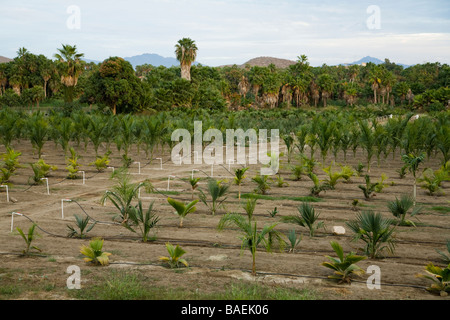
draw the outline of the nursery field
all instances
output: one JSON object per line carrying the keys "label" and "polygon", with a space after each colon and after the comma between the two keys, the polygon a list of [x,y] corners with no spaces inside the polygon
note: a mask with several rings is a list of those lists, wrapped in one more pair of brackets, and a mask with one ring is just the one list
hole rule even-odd
{"label": "nursery field", "polygon": [[[146,209],[153,201],[153,209],[159,220],[146,242],[118,222],[112,222],[118,210],[109,199],[102,205],[101,198],[116,183],[111,174],[123,164],[118,152],[111,152],[109,168],[101,173],[88,164],[95,160],[95,153],[90,143],[86,150],[78,148],[80,167],[85,173],[84,182],[81,173],[76,180],[67,179],[66,159],[60,148],[48,143],[43,149],[42,160],[59,168],[48,176],[48,193],[46,183],[30,186],[29,177],[33,175],[30,166],[19,167],[10,180],[8,191],[9,204],[5,188],[0,188],[0,299],[108,299],[104,291],[116,292],[112,299],[235,299],[243,298],[280,299],[368,300],[375,299],[449,300],[425,290],[432,282],[415,275],[425,273],[425,266],[431,262],[435,265],[445,267],[437,250],[446,252],[446,241],[450,238],[449,195],[430,195],[423,188],[417,187],[417,205],[423,207],[422,214],[407,218],[416,226],[396,226],[394,231],[395,251],[380,258],[367,258],[356,264],[365,271],[372,265],[380,267],[380,289],[369,289],[366,282],[372,273],[362,274],[347,285],[326,278],[334,273],[321,265],[330,256],[337,256],[330,245],[331,240],[339,242],[347,254],[351,251],[361,254],[362,241],[352,241],[353,232],[345,224],[367,209],[393,219],[386,204],[405,194],[412,194],[413,178],[409,173],[401,179],[397,171],[403,164],[400,153],[381,160],[378,166],[375,160],[370,172],[371,181],[379,180],[382,174],[386,174],[385,187],[367,200],[358,186],[365,183],[364,173],[350,178],[348,182],[339,181],[334,190],[327,190],[314,197],[310,197],[311,181],[305,174],[299,181],[293,178],[285,155],[281,156],[279,173],[286,184],[277,187],[275,176],[266,195],[257,200],[253,216],[259,227],[279,222],[275,229],[286,236],[293,228],[302,239],[292,252],[287,245],[282,251],[274,247],[271,253],[258,246],[256,257],[256,276],[251,275],[252,255],[248,249],[241,250],[240,229],[229,225],[219,232],[219,222],[226,212],[246,213],[243,208],[257,184],[251,179],[259,174],[260,165],[250,165],[240,189],[242,199],[238,199],[238,187],[234,183],[234,171],[239,165],[218,165],[213,167],[213,178],[230,185],[224,201],[215,214],[202,201],[196,204],[196,211],[185,216],[182,227],[173,207],[167,202],[167,196],[185,202],[198,198],[199,190],[205,191],[212,168],[208,165],[179,165],[171,162],[169,150],[156,149],[152,162],[133,146],[128,155],[136,162],[130,165],[128,173],[133,183],[149,180],[154,188],[153,192],[140,188],[139,197]],[[306,202],[313,206],[323,225],[311,238],[307,228],[282,221],[282,217],[299,214],[297,208]],[[95,236],[104,239],[103,250],[111,253],[108,266],[95,266],[84,262],[79,248]],[[182,256],[190,266],[170,269],[158,257],[167,256],[166,242],[182,247],[187,252]],[[75,226],[75,214],[97,222],[84,238],[68,237],[68,225]],[[35,163],[38,158],[29,141],[16,140],[12,144],[13,149],[21,152],[20,164]],[[15,227],[27,232],[34,221],[39,236],[33,242],[41,251],[31,249],[28,256],[20,254],[27,247]],[[327,164],[338,163],[356,166],[366,159],[364,150],[359,149],[344,161],[342,153],[327,157]],[[66,271],[71,265],[81,268],[81,289],[67,289],[67,280],[71,274]],[[421,168],[430,167],[436,170],[443,163],[439,157],[432,157],[421,164]],[[266,296],[246,296],[245,291],[255,285],[259,292],[267,292]],[[193,195],[189,179],[193,175],[202,179]],[[320,180],[327,177],[320,163],[314,170]],[[345,235],[333,234],[333,226],[345,227]],[[443,192],[448,193],[449,181],[442,182]],[[142,289],[136,296],[131,295],[136,288]],[[294,156],[290,164],[298,162]],[[322,159],[318,151],[315,158]],[[7,151],[1,146],[0,153]]]}

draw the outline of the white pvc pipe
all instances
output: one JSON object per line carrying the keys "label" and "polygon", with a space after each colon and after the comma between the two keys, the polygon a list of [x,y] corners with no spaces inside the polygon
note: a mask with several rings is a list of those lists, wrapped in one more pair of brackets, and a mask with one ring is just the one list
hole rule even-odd
{"label": "white pvc pipe", "polygon": [[41,180],[46,180],[46,182],[47,194],[50,195],[49,189],[48,178],[41,178]]}
{"label": "white pvc pipe", "polygon": [[20,213],[14,212],[12,212],[11,223],[11,232],[13,231],[14,215],[24,216]]}
{"label": "white pvc pipe", "polygon": [[66,202],[70,202],[73,200],[69,199],[61,199],[61,216],[63,220],[64,218],[64,208],[63,203]]}
{"label": "white pvc pipe", "polygon": [[138,174],[140,175],[141,174],[140,163],[141,162],[134,162],[134,164],[138,164]]}
{"label": "white pvc pipe", "polygon": [[84,186],[85,182],[85,171],[78,171],[82,173],[83,177],[83,183],[82,183]]}
{"label": "white pvc pipe", "polygon": [[175,178],[175,176],[171,175],[169,175],[168,178],[167,191],[169,191],[170,178],[173,177],[171,178]]}
{"label": "white pvc pipe", "polygon": [[164,169],[162,167],[162,158],[156,158],[156,160],[160,160],[160,170]]}
{"label": "white pvc pipe", "polygon": [[0,187],[2,187],[6,188],[6,191],[7,203],[9,203],[9,194],[8,185],[0,185]]}
{"label": "white pvc pipe", "polygon": [[112,166],[106,168],[111,169],[112,169],[113,174],[115,169],[113,168],[115,167],[110,167]]}

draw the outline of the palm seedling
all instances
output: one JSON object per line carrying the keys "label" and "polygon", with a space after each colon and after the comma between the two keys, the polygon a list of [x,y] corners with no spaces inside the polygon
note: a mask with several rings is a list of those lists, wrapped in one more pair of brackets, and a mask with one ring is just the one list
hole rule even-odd
{"label": "palm seedling", "polygon": [[412,173],[414,178],[413,191],[414,204],[415,206],[416,196],[416,188],[417,182],[416,173],[420,164],[424,161],[425,157],[425,153],[422,153],[418,155],[411,153],[402,156],[402,159],[405,164],[410,172]]}
{"label": "palm seedling", "polygon": [[109,257],[112,253],[102,251],[103,247],[104,240],[100,238],[94,238],[89,242],[89,246],[82,245],[79,252],[85,256],[84,261],[96,265],[100,265],[105,266],[109,264]]}
{"label": "palm seedling", "polygon": [[182,249],[178,244],[175,248],[171,243],[166,243],[166,248],[168,252],[169,256],[165,256],[159,257],[159,261],[160,260],[164,262],[167,262],[171,269],[172,268],[176,268],[180,267],[180,264],[185,265],[183,266],[188,267],[188,263],[185,259],[181,258],[186,252],[186,251]]}
{"label": "palm seedling", "polygon": [[397,197],[394,201],[389,201],[387,205],[389,210],[398,220],[397,224],[399,225],[406,226],[415,225],[411,220],[404,220],[409,210],[412,208],[412,212],[409,214],[413,217],[421,212],[423,208],[421,207],[414,207],[412,202],[414,202],[412,197],[408,195],[402,195],[399,200]]}
{"label": "palm seedling", "polygon": [[420,186],[428,191],[429,195],[433,195],[437,193],[442,193],[442,182],[450,179],[449,173],[442,169],[436,170],[434,171],[430,168],[424,170],[422,177],[417,180],[420,183],[424,183]]}
{"label": "palm seedling", "polygon": [[291,135],[287,134],[288,135],[283,135],[283,140],[286,146],[288,159],[288,162],[290,165],[292,153],[294,148],[294,139]]}
{"label": "palm seedling", "polygon": [[295,248],[299,245],[302,239],[302,235],[300,234],[297,236],[295,229],[291,229],[287,235],[288,243],[290,247],[288,251],[293,253],[295,252]]}
{"label": "palm seedling", "polygon": [[322,169],[327,175],[327,178],[325,179],[325,183],[328,185],[331,190],[334,190],[339,180],[343,178],[341,172],[334,171],[333,172],[331,168],[333,166],[331,165],[327,167]]}
{"label": "palm seedling", "polygon": [[433,282],[427,289],[429,291],[434,293],[438,293],[442,296],[447,296],[450,292],[450,263],[446,268],[442,268],[435,266],[430,262],[425,268],[426,274],[418,274],[417,277],[425,278]]}
{"label": "palm seedling", "polygon": [[400,169],[396,170],[399,175],[400,180],[401,179],[405,178],[405,177],[407,173],[407,165],[403,165]]}
{"label": "palm seedling", "polygon": [[53,171],[57,170],[57,167],[46,164],[44,160],[43,159],[39,159],[36,163],[30,165],[32,169],[34,175],[28,179],[30,183],[30,179],[34,184],[41,184],[43,178],[48,176],[51,170]]}
{"label": "palm seedling", "polygon": [[197,188],[199,184],[198,184],[200,180],[200,178],[196,178],[192,177],[189,180],[189,181],[192,191],[192,195],[191,199],[192,201],[194,197],[194,193]]}
{"label": "palm seedling", "polygon": [[297,181],[301,180],[302,176],[305,172],[305,169],[303,165],[295,165],[290,167],[292,174],[292,178],[296,181]]}
{"label": "palm seedling", "polygon": [[42,152],[43,147],[50,133],[49,125],[48,123],[39,112],[34,115],[28,119],[26,127],[27,129],[28,135],[31,141],[32,145],[36,150],[39,158],[41,158]]}
{"label": "palm seedling", "polygon": [[273,207],[275,208],[270,211],[268,211],[270,216],[273,218],[275,217],[278,212],[278,211],[277,207]]}
{"label": "palm seedling", "polygon": [[89,227],[89,224],[90,218],[87,216],[83,218],[77,215],[73,215],[75,216],[75,223],[78,230],[77,230],[72,226],[67,224],[68,230],[69,228],[68,237],[83,238],[86,236],[86,233],[90,232],[96,224],[96,222],[92,223]]}
{"label": "palm seedling", "polygon": [[25,242],[26,246],[26,247],[23,251],[24,256],[25,255],[29,255],[30,249],[34,249],[40,252],[42,251],[41,249],[31,244],[35,240],[35,238],[39,236],[35,231],[36,225],[34,222],[30,227],[27,234],[25,234],[18,226],[16,229]]}
{"label": "palm seedling", "polygon": [[107,152],[105,155],[101,156],[96,155],[96,160],[90,163],[89,165],[94,166],[97,170],[98,172],[102,172],[107,169],[108,166],[110,162],[109,157],[110,152]]}
{"label": "palm seedling", "polygon": [[139,233],[143,242],[148,242],[149,238],[150,231],[155,228],[160,219],[154,212],[153,207],[153,201],[149,206],[148,210],[144,210],[142,204],[141,200],[138,200],[138,204],[132,208],[129,212],[129,219],[130,223],[124,225],[127,229],[135,233]]}
{"label": "palm seedling", "polygon": [[450,264],[450,240],[447,240],[447,254],[439,250],[436,250],[437,253],[439,253],[442,259],[442,263],[443,262],[446,264]]}
{"label": "palm seedling", "polygon": [[364,270],[357,266],[356,263],[367,258],[364,256],[358,256],[351,252],[345,256],[342,247],[337,241],[331,241],[331,245],[337,256],[336,258],[330,256],[326,256],[331,262],[323,262],[322,265],[330,269],[334,270],[334,275],[330,275],[328,278],[337,280],[341,283],[351,283],[351,275],[360,275],[364,273]]}
{"label": "palm seedling", "polygon": [[353,177],[355,175],[355,171],[349,166],[345,165],[340,165],[341,169],[340,173],[339,173],[342,178],[344,179],[345,183],[349,183],[352,176]]}
{"label": "palm seedling", "polygon": [[388,178],[386,174],[382,173],[380,180],[381,181],[376,182],[375,191],[376,192],[381,193],[383,189],[387,187],[389,185],[385,183],[384,183]]}
{"label": "palm seedling", "polygon": [[248,167],[240,169],[241,168],[239,168],[235,170],[235,174],[234,181],[237,186],[238,184],[238,197],[240,201],[241,195],[241,187],[242,183],[245,178],[245,173],[248,169]]}
{"label": "palm seedling", "polygon": [[375,151],[376,139],[374,131],[372,129],[366,121],[361,121],[359,122],[360,134],[360,144],[362,148],[366,151],[367,166],[367,170],[370,174],[370,168],[371,160],[373,156]]}
{"label": "palm seedling", "polygon": [[440,255],[442,259],[443,263],[448,264],[450,264],[450,240],[447,240],[446,246],[447,252],[448,254],[445,253],[439,250],[436,250]]}
{"label": "palm seedling", "polygon": [[371,183],[369,175],[365,175],[365,185],[358,185],[358,189],[359,187],[363,192],[364,196],[366,200],[370,200],[373,196],[375,191],[378,184],[379,183]]}
{"label": "palm seedling", "polygon": [[140,188],[148,185],[146,181],[138,183],[132,183],[129,175],[125,171],[123,172],[117,171],[117,183],[112,189],[105,192],[101,199],[101,203],[104,204],[107,199],[111,201],[116,208],[117,208],[119,212],[118,216],[120,219],[122,224],[126,225],[128,222],[128,218],[131,210],[135,210],[132,205],[132,201],[137,198],[138,194]]}
{"label": "palm seedling", "polygon": [[354,166],[355,170],[357,174],[357,176],[361,176],[363,172],[364,166],[365,168],[364,163],[363,165],[360,161],[357,166]]}
{"label": "palm seedling", "polygon": [[230,186],[214,179],[209,179],[207,187],[207,191],[211,197],[211,203],[208,203],[207,197],[205,193],[201,190],[199,196],[200,201],[210,208],[212,215],[216,215],[215,214],[222,204],[227,198],[225,196]]}
{"label": "palm seedling", "polygon": [[19,157],[20,157],[22,153],[21,152],[17,152],[9,146],[6,151],[6,153],[1,155],[1,162],[4,168],[12,174],[14,174],[16,170],[16,169],[20,167],[19,161]]}
{"label": "palm seedling", "polygon": [[390,219],[383,218],[381,214],[370,211],[364,211],[357,214],[356,219],[345,223],[354,232],[353,241],[361,240],[366,244],[362,249],[365,254],[372,259],[380,257],[384,251],[388,251],[390,254],[394,252],[396,241],[395,243],[394,233],[395,227],[392,227],[392,220]]}
{"label": "palm seedling", "polygon": [[298,215],[285,216],[281,218],[281,222],[296,224],[309,229],[309,233],[310,237],[314,236],[317,229],[321,228],[325,228],[324,221],[318,221],[320,214],[315,211],[314,207],[309,204],[310,203],[305,202],[297,208],[298,210]]}
{"label": "palm seedling", "polygon": [[266,195],[268,191],[269,189],[270,191],[270,185],[268,181],[268,176],[266,175],[258,175],[252,178],[253,183],[254,182],[257,183],[257,186],[255,190],[254,191],[259,194]]}
{"label": "palm seedling", "polygon": [[186,204],[180,201],[168,197],[167,199],[168,203],[177,211],[175,212],[180,218],[180,222],[179,227],[182,228],[183,226],[183,221],[186,216],[190,213],[195,212],[196,209],[195,205],[199,200],[197,199],[190,202]]}
{"label": "palm seedling", "polygon": [[321,192],[331,189],[327,182],[324,182],[320,181],[316,174],[312,173],[314,172],[309,172],[308,175],[309,179],[310,178],[314,185],[311,187],[310,191],[310,195],[319,197]]}
{"label": "palm seedling", "polygon": [[67,178],[70,179],[77,179],[77,174],[79,170],[80,164],[78,161],[79,157],[73,147],[70,147],[69,151],[70,151],[71,157],[66,159],[68,164],[69,165],[65,168],[69,171]]}
{"label": "palm seedling", "polygon": [[277,226],[277,223],[264,226],[260,232],[257,228],[257,221],[253,222],[249,219],[238,213],[227,213],[220,219],[218,227],[219,231],[222,231],[223,229],[231,224],[239,228],[242,234],[240,238],[242,242],[241,247],[241,251],[246,248],[249,249],[252,255],[252,275],[256,275],[256,253],[257,247],[261,244],[263,244],[267,252],[271,252],[274,243],[278,243],[280,250],[284,250],[285,242],[281,237],[281,233],[273,229]]}
{"label": "palm seedling", "polygon": [[257,199],[254,195],[250,195],[247,200],[246,204],[242,206],[247,215],[248,219],[251,220],[252,220],[254,211],[256,207]]}

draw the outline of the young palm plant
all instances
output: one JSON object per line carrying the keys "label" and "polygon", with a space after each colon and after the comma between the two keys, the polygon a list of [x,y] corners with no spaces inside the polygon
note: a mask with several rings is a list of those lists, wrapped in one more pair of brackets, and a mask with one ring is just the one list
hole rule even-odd
{"label": "young palm plant", "polygon": [[413,205],[414,201],[412,197],[408,195],[402,195],[399,200],[397,197],[394,201],[389,201],[387,205],[389,210],[398,220],[397,225],[407,226],[416,225],[412,221],[404,219],[411,208],[414,210],[409,214],[413,217],[418,214],[420,214],[423,208],[421,207],[414,207]]}
{"label": "young palm plant", "polygon": [[238,195],[239,201],[241,198],[241,187],[242,183],[245,178],[245,173],[248,169],[248,167],[240,169],[241,168],[239,168],[235,170],[235,174],[234,181],[237,186],[238,184]]}
{"label": "young palm plant", "polygon": [[129,211],[129,219],[130,223],[124,225],[127,229],[135,233],[139,233],[143,242],[148,242],[149,238],[150,231],[155,228],[160,219],[154,212],[153,207],[153,201],[149,206],[148,210],[144,210],[142,205],[142,201],[138,199],[138,204],[134,208]]}
{"label": "young palm plant", "polygon": [[334,275],[328,276],[328,278],[337,280],[341,283],[351,283],[351,275],[362,275],[364,272],[364,270],[357,266],[356,263],[367,258],[364,256],[360,256],[356,255],[352,252],[344,256],[343,248],[339,243],[335,241],[331,241],[330,243],[338,258],[335,258],[330,256],[326,256],[331,262],[323,262],[322,265],[335,271]]}
{"label": "young palm plant", "polygon": [[285,216],[281,218],[281,222],[290,223],[296,224],[309,229],[309,233],[310,237],[314,236],[317,229],[321,228],[325,228],[324,222],[322,221],[319,222],[317,221],[320,215],[319,213],[316,213],[314,208],[309,203],[305,202],[297,208],[299,213],[294,216]]}
{"label": "young palm plant", "polygon": [[253,179],[251,180],[258,184],[257,185],[256,189],[254,191],[259,194],[266,195],[268,191],[269,189],[270,191],[270,185],[268,181],[268,176],[266,175],[260,176],[262,175],[259,175],[252,178]]}
{"label": "young palm plant", "polygon": [[227,198],[223,196],[225,196],[230,186],[214,179],[210,179],[208,182],[207,189],[208,192],[211,197],[211,203],[208,203],[207,197],[205,193],[201,190],[200,190],[199,198],[204,204],[210,208],[212,215],[216,215],[215,214],[222,204]]}
{"label": "young palm plant", "polygon": [[446,246],[447,252],[447,254],[439,250],[436,250],[440,255],[442,259],[442,261],[446,264],[450,264],[450,240],[447,240]]}
{"label": "young palm plant", "polygon": [[79,252],[85,256],[84,261],[91,263],[95,265],[100,265],[105,266],[109,264],[109,257],[112,253],[102,251],[103,247],[104,240],[100,238],[94,238],[89,242],[89,246],[82,245]]}
{"label": "young palm plant", "polygon": [[31,249],[34,249],[40,252],[42,251],[41,249],[37,247],[32,245],[32,243],[35,239],[35,238],[39,236],[35,231],[36,225],[34,222],[30,227],[27,234],[25,234],[18,226],[16,229],[25,242],[26,244],[26,249],[22,251],[24,255],[29,255]]}
{"label": "young palm plant", "polygon": [[283,250],[285,243],[281,236],[280,232],[274,230],[278,223],[264,226],[261,231],[257,230],[257,221],[252,221],[238,213],[227,213],[219,220],[218,230],[222,231],[226,226],[233,225],[239,228],[242,234],[241,238],[242,242],[241,247],[241,253],[244,248],[249,249],[252,255],[252,275],[256,276],[256,253],[257,247],[261,244],[263,244],[267,252],[271,252],[273,244],[278,242],[280,250]]}
{"label": "young palm plant", "polygon": [[403,155],[402,158],[403,162],[404,162],[408,169],[413,175],[414,180],[413,189],[414,206],[415,206],[416,198],[416,190],[417,180],[416,173],[420,164],[425,160],[425,153],[422,152],[422,153],[418,155],[411,153]]}
{"label": "young palm plant", "polygon": [[291,229],[287,235],[287,240],[288,238],[290,249],[289,247],[289,252],[295,253],[295,248],[299,245],[302,239],[302,235],[300,234],[297,236],[295,229]]}
{"label": "young palm plant", "polygon": [[79,231],[74,228],[73,226],[67,224],[68,230],[69,228],[68,237],[85,238],[86,234],[87,233],[91,231],[96,224],[96,222],[93,223],[89,226],[88,227],[90,219],[87,215],[83,220],[83,218],[77,215],[75,215],[74,214],[75,218],[76,227],[78,227]]}
{"label": "young palm plant", "polygon": [[200,178],[191,177],[189,180],[190,185],[192,190],[192,195],[191,199],[192,201],[194,197],[194,193],[197,188],[199,184],[198,184],[200,180]]}
{"label": "young palm plant", "polygon": [[361,240],[366,244],[362,249],[365,254],[372,259],[380,257],[384,251],[388,251],[389,253],[393,253],[396,245],[394,234],[395,227],[392,227],[392,220],[390,219],[383,218],[381,214],[370,211],[364,211],[357,214],[356,219],[345,223],[354,232],[353,241]]}
{"label": "young palm plant", "polygon": [[431,292],[438,293],[442,296],[447,296],[450,292],[450,263],[446,268],[442,268],[435,266],[430,262],[425,268],[426,274],[418,274],[417,277],[425,278],[433,282],[427,289],[427,290]]}
{"label": "young palm plant", "polygon": [[166,248],[168,252],[169,256],[170,257],[163,256],[158,259],[162,261],[167,262],[171,269],[172,268],[176,268],[180,267],[180,264],[185,265],[183,266],[188,267],[188,263],[185,259],[181,258],[181,257],[187,252],[177,245],[174,247],[171,243],[166,243]]}
{"label": "young palm plant", "polygon": [[179,227],[182,228],[183,226],[183,221],[186,216],[190,213],[195,212],[196,209],[195,205],[199,200],[197,199],[190,202],[186,204],[180,201],[168,197],[167,199],[168,203],[177,211],[175,212],[180,218],[180,222]]}

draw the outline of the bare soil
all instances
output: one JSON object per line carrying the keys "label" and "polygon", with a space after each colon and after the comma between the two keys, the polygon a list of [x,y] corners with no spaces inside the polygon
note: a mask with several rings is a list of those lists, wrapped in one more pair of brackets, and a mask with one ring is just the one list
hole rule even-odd
{"label": "bare soil", "polygon": [[[220,232],[216,230],[219,220],[225,212],[223,208],[213,217],[205,205],[199,202],[196,211],[185,218],[183,228],[179,228],[179,219],[162,194],[140,192],[145,206],[154,200],[154,209],[161,219],[153,241],[142,243],[135,234],[118,225],[109,224],[117,211],[109,201],[104,207],[100,202],[102,196],[115,182],[110,179],[111,169],[98,174],[94,167],[88,165],[95,157],[91,145],[84,151],[83,146],[77,147],[86,176],[86,182],[65,179],[67,174],[64,154],[50,142],[45,145],[43,158],[48,163],[59,167],[49,178],[50,196],[45,185],[29,186],[28,179],[33,174],[28,164],[38,160],[29,142],[19,141],[12,146],[22,153],[20,161],[23,165],[12,178],[9,195],[14,202],[6,203],[5,188],[0,189],[0,285],[8,273],[16,282],[29,278],[38,283],[51,283],[56,290],[42,290],[24,293],[18,299],[70,299],[66,289],[67,266],[78,265],[83,271],[82,286],[88,286],[94,275],[109,269],[138,269],[149,276],[156,286],[211,292],[226,289],[234,280],[253,281],[288,287],[314,289],[322,299],[341,300],[385,299],[390,300],[413,299],[417,300],[450,299],[429,293],[425,289],[429,282],[417,277],[429,262],[442,266],[437,249],[445,252],[445,241],[450,238],[450,215],[432,210],[432,206],[449,206],[449,196],[429,196],[424,189],[418,188],[417,202],[426,208],[425,213],[412,221],[424,223],[415,227],[397,227],[396,236],[398,241],[394,255],[378,259],[367,259],[357,264],[365,270],[372,264],[381,267],[381,289],[368,289],[366,285],[367,274],[348,285],[340,285],[326,279],[332,271],[319,265],[328,259],[324,255],[334,255],[329,242],[336,239],[343,247],[345,252],[355,251],[363,244],[350,241],[352,235],[345,222],[355,218],[356,211],[352,210],[351,200],[359,198],[359,210],[370,209],[392,218],[385,203],[405,193],[412,193],[412,177],[409,173],[404,179],[399,179],[396,170],[403,165],[398,154],[393,160],[391,155],[378,166],[374,163],[370,173],[373,181],[378,180],[382,173],[387,173],[389,186],[371,200],[366,202],[358,185],[364,183],[364,177],[353,177],[350,183],[339,183],[336,189],[321,194],[321,201],[313,203],[327,229],[319,229],[316,237],[310,238],[305,228],[284,223],[278,224],[278,229],[286,234],[292,227],[303,234],[303,239],[295,252],[272,252],[258,251],[256,265],[258,276],[252,277],[249,271],[252,263],[250,252],[241,250],[238,230],[230,229]],[[134,150],[130,157],[141,163],[141,174],[138,174],[138,164],[133,164],[129,170],[135,182],[149,179],[163,194],[167,188],[168,174],[177,176],[170,181],[170,190],[182,192],[171,197],[186,201],[191,199],[190,183],[180,178],[188,178],[194,169],[202,169],[194,176],[206,177],[212,168],[207,165],[178,165],[169,161],[169,153],[157,150],[154,158],[163,157],[163,171],[158,160],[150,161]],[[104,250],[112,253],[109,267],[99,268],[85,264],[79,251],[81,244],[88,244],[89,239],[66,238],[68,224],[74,225],[74,214],[83,215],[81,208],[74,202],[64,202],[64,220],[61,211],[61,199],[75,199],[94,220],[107,223],[98,223],[88,235],[105,238]],[[35,242],[45,256],[23,257],[19,255],[24,248],[24,242],[16,232],[11,232],[11,212],[22,213],[38,224],[40,237]],[[258,200],[255,215],[259,226],[278,221],[280,216],[295,215],[301,202],[288,200]],[[274,183],[269,191],[270,196],[308,196],[312,182],[306,177],[294,182],[287,165],[287,159],[283,156],[280,173],[289,185],[279,189]],[[181,245],[187,252],[184,256],[191,266],[181,274],[165,268],[159,261],[158,257],[167,255],[165,242]],[[214,178],[227,179],[231,186],[225,205],[226,211],[244,212],[237,197],[238,187],[232,184],[232,173],[227,171],[228,165],[214,167]],[[260,165],[251,165],[241,190],[243,194],[252,192],[256,185],[250,179],[259,173]],[[14,216],[14,226],[27,231],[32,222],[24,217]],[[365,161],[364,153],[359,150],[355,158],[349,153],[346,163],[352,166]],[[113,149],[111,167],[121,167],[120,153]],[[346,226],[346,235],[332,235],[332,226]],[[431,159],[421,167],[439,168],[439,159]],[[279,212],[274,218],[268,214],[276,206]],[[325,177],[319,165],[316,170],[320,179]],[[336,163],[345,163],[340,153]],[[328,157],[327,164],[335,160]],[[201,189],[206,186],[202,179]],[[448,190],[448,181],[443,188]],[[232,172],[238,165],[231,166]]]}

